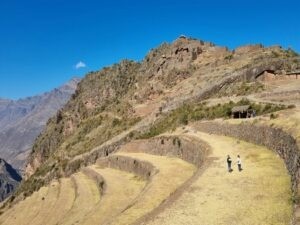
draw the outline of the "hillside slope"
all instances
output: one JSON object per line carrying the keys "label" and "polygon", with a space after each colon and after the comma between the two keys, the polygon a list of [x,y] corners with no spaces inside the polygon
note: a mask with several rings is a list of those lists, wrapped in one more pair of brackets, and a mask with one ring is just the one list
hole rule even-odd
{"label": "hillside slope", "polygon": [[48,119],[56,113],[70,98],[75,91],[79,79],[75,78],[64,85],[50,92],[41,95],[18,100],[17,101],[0,99],[0,156],[6,160],[19,170],[24,170],[25,161],[29,154],[34,141],[38,135],[43,129]]}
{"label": "hillside slope", "polygon": [[[231,51],[224,47],[182,36],[172,43],[165,43],[149,52],[143,61],[137,62],[127,60],[88,74],[82,79],[70,101],[49,120],[46,127],[34,144],[26,169],[26,179],[11,199],[2,208],[3,214],[0,218],[0,224],[17,224],[34,219],[34,224],[92,224],[101,220],[101,224],[168,224],[182,223],[199,224],[216,224],[215,218],[219,218],[219,224],[240,224],[248,224],[252,221],[257,225],[262,219],[264,224],[288,224],[294,219],[293,206],[297,207],[297,196],[299,172],[298,151],[292,138],[271,127],[280,111],[291,112],[295,106],[289,104],[294,101],[281,101],[277,98],[281,93],[290,94],[289,86],[293,84],[293,91],[298,90],[297,79],[300,74],[300,63],[298,55],[290,49],[286,50],[276,46],[266,48],[260,45],[244,46]],[[256,118],[238,119],[243,125],[250,121],[260,123],[260,118],[268,118],[271,124],[268,130],[250,126],[242,133],[235,129],[225,129],[224,135],[234,131],[234,139],[209,134],[215,130],[205,130],[204,120],[228,121],[233,106],[250,105],[256,112]],[[241,154],[245,163],[245,172],[228,174],[225,159],[227,154]],[[276,134],[280,135],[288,143],[275,142]],[[243,205],[235,202],[241,194],[244,198]],[[215,132],[221,132],[225,123],[217,123],[222,128],[217,128]],[[49,209],[51,219],[45,220],[44,216]],[[224,213],[228,203],[235,206]],[[36,206],[28,213],[23,214],[31,205]],[[218,213],[218,217],[208,213],[209,210]],[[240,139],[256,144],[241,143]],[[282,186],[275,190],[271,184]],[[246,134],[253,138],[243,138]],[[293,144],[293,148],[289,148],[288,144]],[[268,189],[268,193],[261,192]]]}
{"label": "hillside slope", "polygon": [[52,167],[52,172],[61,174],[70,169],[69,163],[76,156],[91,152],[100,156],[107,154],[101,150],[96,153],[94,147],[101,146],[105,143],[122,142],[127,136],[150,128],[151,124],[165,114],[174,109],[189,102],[203,100],[216,95],[217,93],[236,92],[242,91],[244,82],[253,82],[247,92],[256,92],[260,90],[255,87],[260,85],[255,79],[266,71],[272,71],[278,73],[299,68],[299,64],[295,60],[295,52],[277,47],[264,48],[260,45],[245,46],[232,51],[224,47],[219,47],[214,44],[184,37],[180,37],[171,44],[165,43],[150,52],[141,63],[125,60],[110,67],[106,67],[99,71],[88,74],[80,83],[75,95],[59,113],[49,121],[45,130],[35,142],[26,171],[28,178],[39,168],[39,174],[46,175]]}
{"label": "hillside slope", "polygon": [[[289,225],[292,217],[292,212],[290,180],[283,161],[270,151],[263,147],[244,142],[237,142],[236,139],[198,132],[188,127],[184,129],[180,128],[175,132],[147,140],[133,141],[122,147],[118,153],[101,159],[94,165],[86,167],[69,177],[55,180],[12,207],[0,216],[0,224],[10,224],[14,225],[33,224],[39,225],[104,224],[126,225],[133,224],[178,224],[205,225],[218,224],[223,225],[234,224],[238,225],[261,224],[269,225],[274,224]],[[234,165],[232,173],[228,173],[223,158],[225,154],[241,154],[245,162],[243,172],[238,172]]]}

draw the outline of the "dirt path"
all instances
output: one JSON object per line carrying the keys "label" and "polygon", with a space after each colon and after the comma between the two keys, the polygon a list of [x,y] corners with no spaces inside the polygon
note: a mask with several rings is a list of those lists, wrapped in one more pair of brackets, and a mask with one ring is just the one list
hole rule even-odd
{"label": "dirt path", "polygon": [[[198,179],[187,189],[179,199],[152,220],[143,224],[162,225],[166,224],[175,225],[187,224],[192,225],[257,225],[278,225],[280,224],[285,225],[289,224],[292,216],[292,210],[290,184],[290,180],[282,160],[273,153],[265,148],[231,138],[227,137],[212,135],[198,132],[191,134],[202,139],[210,144],[212,148],[212,152],[211,156],[214,160]],[[235,161],[237,153],[241,155],[244,165],[244,171],[238,172],[235,164],[232,173],[227,173],[226,157],[229,153]]]}

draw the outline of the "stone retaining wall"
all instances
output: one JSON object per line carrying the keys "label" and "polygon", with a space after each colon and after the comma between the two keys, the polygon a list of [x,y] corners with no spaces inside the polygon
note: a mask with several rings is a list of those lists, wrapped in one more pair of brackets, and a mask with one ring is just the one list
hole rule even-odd
{"label": "stone retaining wall", "polygon": [[107,167],[112,168],[131,173],[133,173],[147,180],[148,180],[154,175],[158,172],[158,169],[154,167],[151,163],[130,157],[121,155],[114,155],[104,158],[100,158],[97,162],[98,165],[104,168]]}
{"label": "stone retaining wall", "polygon": [[120,150],[128,152],[142,152],[156,155],[176,157],[193,164],[199,167],[202,165],[205,158],[208,153],[210,147],[204,142],[198,139],[196,140],[191,137],[184,136],[168,135],[160,136],[151,139],[143,140],[136,140],[129,143],[123,146]]}
{"label": "stone retaining wall", "polygon": [[105,191],[107,187],[105,180],[102,175],[98,173],[94,170],[90,168],[86,167],[82,169],[82,172],[95,181],[99,190],[100,194],[100,197]]}

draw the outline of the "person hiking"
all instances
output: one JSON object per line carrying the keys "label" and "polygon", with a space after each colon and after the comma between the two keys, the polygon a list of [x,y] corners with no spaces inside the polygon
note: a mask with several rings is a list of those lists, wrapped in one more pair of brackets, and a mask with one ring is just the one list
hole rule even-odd
{"label": "person hiking", "polygon": [[232,168],[231,167],[232,161],[230,155],[228,155],[227,158],[228,172],[232,172]]}
{"label": "person hiking", "polygon": [[242,162],[240,156],[241,155],[237,155],[237,161],[238,169],[241,173],[242,169]]}

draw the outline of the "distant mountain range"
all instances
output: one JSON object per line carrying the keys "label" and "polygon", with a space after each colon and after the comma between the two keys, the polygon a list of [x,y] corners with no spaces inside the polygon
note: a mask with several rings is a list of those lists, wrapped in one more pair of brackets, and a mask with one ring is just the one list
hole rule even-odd
{"label": "distant mountain range", "polygon": [[0,157],[4,159],[19,171],[23,170],[27,157],[29,154],[34,141],[43,129],[50,117],[54,116],[57,111],[63,106],[64,106],[74,92],[80,79],[78,78],[74,78],[62,86],[44,94],[18,100],[0,99]]}
{"label": "distant mountain range", "polygon": [[2,201],[14,191],[15,189],[19,184],[22,179],[15,169],[4,160],[2,159],[0,159],[0,201]]}

